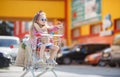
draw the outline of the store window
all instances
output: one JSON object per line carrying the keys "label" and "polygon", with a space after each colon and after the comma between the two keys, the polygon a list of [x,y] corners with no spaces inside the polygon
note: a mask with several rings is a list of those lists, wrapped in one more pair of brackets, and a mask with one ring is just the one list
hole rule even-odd
{"label": "store window", "polygon": [[116,19],[115,22],[115,30],[120,30],[120,19]]}
{"label": "store window", "polygon": [[27,23],[26,21],[25,27],[26,31],[29,31],[31,24],[32,26],[32,21],[28,21]]}
{"label": "store window", "polygon": [[92,34],[97,34],[101,32],[102,26],[101,24],[93,24],[95,25],[91,25],[90,28],[91,29],[90,32]]}
{"label": "store window", "polygon": [[4,35],[7,36],[5,35],[12,36],[14,31],[12,30],[14,30],[14,26],[12,21],[4,21],[0,20],[0,35]]}
{"label": "store window", "polygon": [[77,29],[73,29],[72,32],[72,37],[75,38],[80,36],[80,28],[75,28]]}

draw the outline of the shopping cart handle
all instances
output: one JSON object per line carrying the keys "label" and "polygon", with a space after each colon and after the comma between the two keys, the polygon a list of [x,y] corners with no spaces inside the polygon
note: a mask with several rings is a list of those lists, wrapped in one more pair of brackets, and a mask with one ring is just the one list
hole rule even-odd
{"label": "shopping cart handle", "polygon": [[53,36],[57,37],[61,37],[61,38],[65,36],[61,34],[44,34],[36,33],[35,36],[38,37],[46,36],[50,37],[48,36],[52,36],[55,37]]}
{"label": "shopping cart handle", "polygon": [[41,34],[41,36],[55,36],[62,37],[64,35],[60,34]]}

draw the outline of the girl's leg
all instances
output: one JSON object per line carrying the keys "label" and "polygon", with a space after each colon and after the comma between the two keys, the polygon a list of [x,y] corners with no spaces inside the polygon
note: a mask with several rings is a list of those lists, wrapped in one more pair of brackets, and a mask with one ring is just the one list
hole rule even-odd
{"label": "girl's leg", "polygon": [[54,60],[55,56],[56,56],[59,49],[59,47],[54,45],[50,47],[51,51],[50,55],[50,59]]}
{"label": "girl's leg", "polygon": [[44,53],[46,47],[45,44],[42,44],[40,47],[40,59],[43,59]]}
{"label": "girl's leg", "polygon": [[55,60],[54,61],[56,54],[57,56],[57,53],[59,49],[59,47],[58,46],[54,46],[54,45],[50,47],[51,51],[50,53],[50,57],[47,61],[47,63],[52,64],[57,64]]}

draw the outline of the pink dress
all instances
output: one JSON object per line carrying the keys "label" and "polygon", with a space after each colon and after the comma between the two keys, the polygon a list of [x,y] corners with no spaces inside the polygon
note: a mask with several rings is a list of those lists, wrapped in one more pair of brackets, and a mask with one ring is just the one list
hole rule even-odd
{"label": "pink dress", "polygon": [[[38,32],[34,26],[33,31],[33,35],[35,36],[37,34],[47,34],[51,32],[53,32],[57,30],[59,29],[57,27],[53,27],[53,28],[48,30],[47,28],[45,29],[40,29]],[[38,38],[40,39],[41,39],[41,44],[44,44],[42,43],[46,44],[46,48],[48,48],[52,45],[53,45],[51,40],[50,37],[43,36]],[[36,36],[35,39],[30,39],[30,42],[32,46],[32,49],[36,49],[36,45],[38,45],[39,41],[38,43],[38,39]],[[47,40],[47,41],[46,42],[46,40]]]}

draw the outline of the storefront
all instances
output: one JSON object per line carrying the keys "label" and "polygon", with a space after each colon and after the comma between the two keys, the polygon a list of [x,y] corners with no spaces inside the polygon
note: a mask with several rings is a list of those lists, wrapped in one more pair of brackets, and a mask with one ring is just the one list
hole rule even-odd
{"label": "storefront", "polygon": [[69,36],[73,36],[71,38],[71,44],[77,41],[77,43],[105,43],[112,44],[112,42],[114,35],[119,34],[120,32],[120,9],[119,11],[120,4],[119,6],[120,1],[118,0],[68,0],[68,6],[71,6],[71,9],[68,8],[68,12],[69,11],[71,16],[69,22],[71,23],[70,27],[71,31]]}

